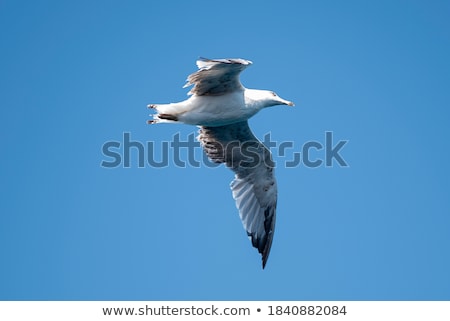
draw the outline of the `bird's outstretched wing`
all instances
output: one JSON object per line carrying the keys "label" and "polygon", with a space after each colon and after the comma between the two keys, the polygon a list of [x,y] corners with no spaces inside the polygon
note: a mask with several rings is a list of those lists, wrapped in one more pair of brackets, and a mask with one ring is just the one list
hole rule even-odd
{"label": "bird's outstretched wing", "polygon": [[197,61],[198,71],[188,76],[187,81],[183,88],[193,85],[195,86],[187,94],[194,94],[199,96],[204,95],[211,95],[209,96],[219,95],[238,90],[243,90],[243,87],[239,79],[239,73],[252,64],[252,62],[244,59],[213,59],[201,58]]}
{"label": "bird's outstretched wing", "polygon": [[216,163],[224,163],[235,172],[235,178],[231,184],[232,193],[244,227],[253,245],[262,254],[262,264],[264,269],[268,258],[273,238],[276,215],[277,193],[277,186],[274,174],[274,165],[270,152],[253,134],[248,126],[248,122],[244,121],[224,126],[214,127],[201,127],[198,138],[208,157]]}

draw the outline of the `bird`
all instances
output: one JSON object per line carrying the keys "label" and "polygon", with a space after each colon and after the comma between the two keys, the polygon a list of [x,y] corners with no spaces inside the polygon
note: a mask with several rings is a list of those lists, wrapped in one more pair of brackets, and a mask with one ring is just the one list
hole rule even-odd
{"label": "bird", "polygon": [[197,138],[207,156],[215,163],[223,163],[234,172],[235,176],[230,186],[243,226],[252,244],[261,255],[262,266],[264,270],[268,259],[274,235],[276,217],[277,197],[277,184],[274,172],[274,163],[270,150],[255,137],[248,124],[248,119],[264,108],[279,105],[294,106],[294,103],[278,96],[274,91],[245,88],[240,81],[239,74],[253,63],[251,61],[239,58],[233,59],[217,59],[199,58],[196,63],[198,70],[187,77],[187,81],[183,88],[193,86],[188,93],[189,98],[180,102],[165,104],[151,104],[147,107],[153,110],[152,119],[147,121],[148,124],[169,123],[181,123],[199,126],[199,134]]}

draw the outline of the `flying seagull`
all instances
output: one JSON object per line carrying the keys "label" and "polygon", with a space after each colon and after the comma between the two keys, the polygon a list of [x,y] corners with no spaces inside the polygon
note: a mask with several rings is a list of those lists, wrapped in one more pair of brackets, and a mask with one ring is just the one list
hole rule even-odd
{"label": "flying seagull", "polygon": [[150,115],[154,118],[148,121],[149,124],[178,122],[192,125],[196,125],[200,127],[198,139],[207,155],[214,163],[225,163],[236,175],[230,186],[242,223],[253,245],[262,256],[262,267],[265,267],[270,251],[274,233],[276,216],[277,194],[277,186],[274,174],[274,164],[269,150],[257,139],[249,128],[247,120],[263,108],[278,105],[295,106],[292,102],[280,98],[275,92],[266,90],[247,89],[240,84],[239,76],[242,71],[253,63],[249,60],[239,59],[211,59],[201,58],[196,62],[199,70],[188,76],[187,82],[183,88],[193,86],[189,93],[190,97],[182,102],[166,104],[151,104],[147,106],[153,109],[158,113]]}

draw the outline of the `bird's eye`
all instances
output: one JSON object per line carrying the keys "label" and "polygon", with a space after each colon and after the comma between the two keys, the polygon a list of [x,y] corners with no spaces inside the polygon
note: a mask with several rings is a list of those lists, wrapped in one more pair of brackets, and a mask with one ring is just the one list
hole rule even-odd
{"label": "bird's eye", "polygon": [[275,92],[271,92],[271,93],[274,97],[277,96]]}

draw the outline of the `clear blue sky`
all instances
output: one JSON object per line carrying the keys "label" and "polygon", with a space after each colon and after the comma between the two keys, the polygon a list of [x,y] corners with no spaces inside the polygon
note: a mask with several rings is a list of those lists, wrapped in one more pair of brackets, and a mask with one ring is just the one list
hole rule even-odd
{"label": "clear blue sky", "polygon": [[[235,1],[213,3],[209,1],[5,1],[0,1],[0,98],[1,106],[0,299],[72,300],[450,300],[450,87],[450,5],[448,1]],[[147,126],[147,104],[185,100],[187,90],[181,88],[187,75],[196,70],[195,61],[199,55],[212,58],[241,57],[255,62],[241,75],[245,87],[270,89],[297,104],[294,108],[281,106],[262,111],[249,122],[260,139],[270,131],[273,141],[292,141],[297,151],[308,141],[324,142],[326,130],[333,132],[333,140],[350,140],[340,152],[350,166],[285,168],[284,158],[274,152],[279,189],[277,226],[271,254],[265,271],[243,229],[229,189],[233,174],[224,167],[179,168],[171,162],[166,168],[137,167],[136,149],[132,151],[131,168],[102,169],[102,145],[109,141],[121,141],[123,133],[130,133],[132,141],[160,143],[171,140],[175,132],[184,138],[198,129],[185,125]],[[322,157],[320,150],[311,157]]]}

